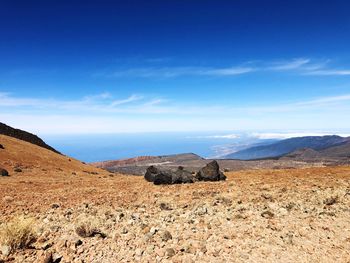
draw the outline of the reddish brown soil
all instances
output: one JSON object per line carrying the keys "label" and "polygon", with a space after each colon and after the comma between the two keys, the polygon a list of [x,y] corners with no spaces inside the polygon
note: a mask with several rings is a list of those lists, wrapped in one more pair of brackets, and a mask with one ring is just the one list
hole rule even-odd
{"label": "reddish brown soil", "polygon": [[[0,178],[0,219],[3,223],[15,215],[22,214],[34,215],[42,228],[49,228],[52,224],[66,226],[55,232],[49,232],[48,236],[54,245],[49,249],[64,256],[63,262],[119,262],[123,261],[160,262],[307,262],[350,262],[350,167],[329,167],[275,170],[251,170],[227,173],[227,181],[211,183],[198,183],[186,185],[158,186],[148,183],[141,177],[112,174],[67,157],[61,156],[42,148],[4,136],[0,136],[0,144],[4,145],[5,150],[0,150],[0,166],[10,171],[10,176]],[[74,235],[74,220],[84,213],[92,214],[80,209],[86,205],[95,214],[108,210],[111,218],[118,219],[104,219],[105,226],[104,230],[109,234],[107,239],[83,239],[82,251],[72,251],[60,244],[60,238],[66,234]],[[13,256],[15,262],[25,259],[29,262],[35,262],[47,252],[38,249],[29,253],[27,250],[17,251]],[[174,237],[168,241],[161,241],[156,234],[145,242],[143,237],[148,235],[149,228],[156,227],[169,230]],[[143,223],[130,223],[135,217],[135,212]],[[160,208],[162,202],[173,208],[168,211]],[[72,219],[67,220],[65,214],[72,209]],[[55,215],[49,223],[42,223],[48,216]],[[196,247],[186,250],[190,243],[196,244],[202,242]],[[166,254],[169,248],[174,249],[175,256]],[[13,172],[16,166],[21,167],[22,172]],[[167,216],[174,217],[174,221],[164,221]],[[336,202],[328,204],[328,200],[335,197]],[[59,208],[53,210],[52,204],[57,204]],[[204,207],[204,212],[197,212]]]}

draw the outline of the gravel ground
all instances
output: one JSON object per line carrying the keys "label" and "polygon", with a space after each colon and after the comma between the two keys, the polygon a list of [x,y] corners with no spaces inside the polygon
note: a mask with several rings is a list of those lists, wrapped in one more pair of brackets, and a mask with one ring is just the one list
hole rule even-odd
{"label": "gravel ground", "polygon": [[56,259],[62,262],[330,262],[350,262],[350,167],[333,167],[277,170],[257,170],[226,173],[228,180],[221,182],[202,182],[186,185],[158,186],[145,182],[142,177],[116,175],[112,176],[102,171],[97,174],[73,174],[66,171],[48,171],[44,174],[38,166],[22,170],[22,174],[0,179],[0,219],[1,227],[14,217],[21,215],[35,218],[34,228],[38,239],[26,249],[18,249],[6,256],[6,248],[2,247],[0,254],[0,259],[11,262],[52,262]]}

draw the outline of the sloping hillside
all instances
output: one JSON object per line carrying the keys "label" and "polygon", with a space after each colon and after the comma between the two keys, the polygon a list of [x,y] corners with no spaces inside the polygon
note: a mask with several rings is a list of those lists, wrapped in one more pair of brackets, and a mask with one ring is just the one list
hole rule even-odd
{"label": "sloping hillside", "polygon": [[56,153],[60,153],[52,147],[46,144],[42,139],[35,135],[25,131],[18,129],[13,128],[5,124],[0,122],[0,134],[8,136],[15,138],[34,144],[52,151]]}
{"label": "sloping hillside", "polygon": [[321,151],[324,156],[341,157],[345,157],[350,158],[350,142],[340,145],[328,148]]}
{"label": "sloping hillside", "polygon": [[246,160],[255,159],[267,158],[278,157],[297,150],[304,148],[309,148],[315,150],[320,150],[328,148],[333,146],[337,146],[345,143],[350,141],[350,139],[334,135],[330,135],[328,136],[311,136],[292,138],[280,141],[272,144],[260,146],[252,147],[226,156],[225,158]]}
{"label": "sloping hillside", "polygon": [[288,160],[286,159],[293,160],[304,161],[308,162],[321,161],[336,161],[339,163],[349,163],[350,159],[350,142],[339,145],[331,147],[321,150],[318,151],[308,148],[299,149],[290,153],[287,154],[280,159]]}
{"label": "sloping hillside", "polygon": [[91,172],[103,171],[99,169],[81,162],[72,158],[70,158],[33,144],[28,142],[24,141],[4,135],[0,135],[0,143],[4,149],[0,149],[0,167],[7,169],[12,175],[15,168],[20,168],[23,170],[22,174],[34,169],[52,171],[76,172],[80,172],[84,171]]}

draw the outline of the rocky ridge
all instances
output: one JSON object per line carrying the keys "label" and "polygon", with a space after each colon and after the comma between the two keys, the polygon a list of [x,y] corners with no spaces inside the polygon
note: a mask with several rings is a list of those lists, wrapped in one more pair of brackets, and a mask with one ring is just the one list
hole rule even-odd
{"label": "rocky ridge", "polygon": [[59,152],[52,147],[48,145],[40,138],[36,135],[33,134],[22,130],[13,128],[5,124],[0,122],[0,134],[3,135],[9,136],[14,138],[28,142],[33,144],[47,149],[56,153],[60,154],[60,152]]}

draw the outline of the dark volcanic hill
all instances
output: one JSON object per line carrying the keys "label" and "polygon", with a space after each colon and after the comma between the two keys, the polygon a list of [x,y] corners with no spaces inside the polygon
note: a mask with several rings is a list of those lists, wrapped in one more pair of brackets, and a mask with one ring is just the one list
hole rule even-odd
{"label": "dark volcanic hill", "polygon": [[197,170],[198,167],[203,166],[208,162],[201,157],[195,154],[191,153],[185,153],[183,154],[179,154],[160,156],[142,156],[133,158],[117,160],[99,162],[91,163],[96,167],[105,169],[112,172],[116,172],[135,174],[143,174],[146,168],[151,165],[160,166],[164,166],[175,169],[179,166],[184,166],[190,169]]}
{"label": "dark volcanic hill", "polygon": [[45,143],[42,139],[35,135],[31,133],[18,129],[13,128],[5,124],[0,122],[0,134],[12,137],[21,140],[28,142],[47,149],[53,151],[53,152],[61,154],[61,153]]}
{"label": "dark volcanic hill", "polygon": [[321,151],[321,152],[323,156],[340,157],[350,158],[350,140],[349,142],[336,146],[325,149]]}
{"label": "dark volcanic hill", "polygon": [[247,160],[268,158],[279,157],[284,155],[304,148],[308,148],[317,151],[325,149],[330,147],[339,146],[348,142],[350,142],[350,138],[347,138],[334,135],[329,135],[325,136],[310,136],[293,138],[282,140],[278,142],[267,145],[253,147],[230,154],[225,157],[229,159],[234,159]]}
{"label": "dark volcanic hill", "polygon": [[338,163],[348,163],[350,159],[350,141],[342,144],[317,151],[309,148],[305,148],[294,151],[283,156],[281,159],[287,160],[302,161],[309,162],[322,161],[324,162],[335,161]]}

